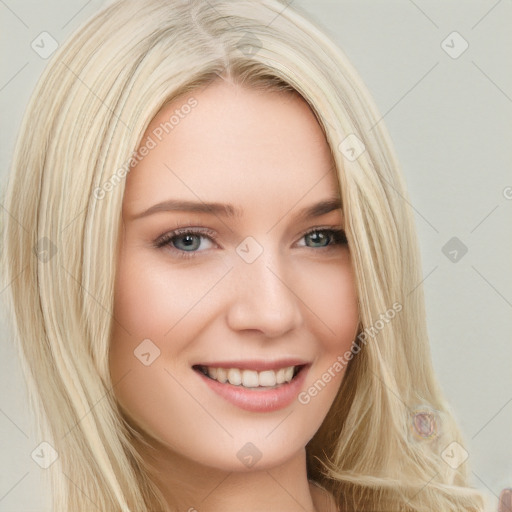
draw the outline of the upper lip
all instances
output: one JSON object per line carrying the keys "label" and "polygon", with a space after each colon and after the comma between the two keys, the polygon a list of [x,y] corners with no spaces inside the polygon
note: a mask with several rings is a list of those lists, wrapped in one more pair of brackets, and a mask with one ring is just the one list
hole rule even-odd
{"label": "upper lip", "polygon": [[278,370],[282,368],[286,368],[292,366],[300,366],[307,365],[310,363],[302,359],[294,358],[285,358],[277,360],[266,360],[260,359],[248,360],[226,361],[203,362],[192,365],[195,366],[201,366],[213,368],[223,368],[227,369],[232,368],[251,370],[258,371],[258,372],[268,370]]}

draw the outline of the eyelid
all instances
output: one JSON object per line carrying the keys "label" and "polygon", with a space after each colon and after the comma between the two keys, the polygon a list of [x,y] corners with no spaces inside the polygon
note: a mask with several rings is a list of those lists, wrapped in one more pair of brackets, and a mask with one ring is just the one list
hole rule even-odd
{"label": "eyelid", "polygon": [[309,234],[319,231],[338,232],[345,233],[344,229],[340,226],[336,226],[329,225],[325,226],[316,226],[312,228],[308,228],[307,230],[303,231],[299,237],[299,239],[300,239]]}
{"label": "eyelid", "polygon": [[[341,235],[346,241],[341,243],[330,244],[326,246],[319,247],[326,250],[330,248],[334,248],[340,245],[348,245],[346,238],[345,230],[340,226],[330,226],[321,226],[310,228],[302,233],[299,238],[300,241],[309,234],[317,232],[328,232],[338,236]],[[310,249],[319,249],[319,248],[315,248],[304,246],[300,246]]]}
{"label": "eyelid", "polygon": [[213,242],[216,243],[218,236],[216,232],[208,228],[191,226],[184,227],[181,227],[165,233],[160,236],[153,242],[153,246],[158,249],[166,248],[175,253],[179,253],[179,257],[191,257],[196,252],[203,252],[201,251],[183,251],[173,247],[170,243],[172,239],[178,236],[186,234],[192,234],[204,237],[209,239]]}

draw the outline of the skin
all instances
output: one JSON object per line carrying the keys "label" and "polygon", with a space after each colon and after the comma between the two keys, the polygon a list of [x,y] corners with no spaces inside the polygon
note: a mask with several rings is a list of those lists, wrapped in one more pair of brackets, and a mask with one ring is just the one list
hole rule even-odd
{"label": "skin", "polygon": [[[305,391],[351,346],[357,333],[358,304],[349,248],[346,244],[334,244],[328,233],[321,237],[303,235],[312,228],[343,229],[344,221],[340,207],[317,217],[299,219],[296,213],[304,207],[339,195],[330,149],[310,108],[297,94],[250,90],[220,79],[165,106],[152,121],[142,141],[193,95],[199,104],[128,173],[124,195],[115,291],[110,368],[117,399],[128,421],[143,434],[146,443],[138,445],[168,503],[182,511],[303,511],[329,510],[325,494],[307,481],[305,446],[323,422],[342,381],[341,371],[305,406],[295,399],[287,408],[270,412],[250,412],[236,407],[209,389],[191,366],[202,361],[300,357],[312,363],[301,391]],[[244,212],[238,217],[179,211],[162,211],[138,218],[138,213],[168,199],[230,203]],[[217,235],[216,241],[194,236],[194,250],[186,252],[183,236],[158,249],[153,242],[178,227],[207,227]],[[250,265],[235,252],[238,245],[250,235],[264,250]],[[161,354],[147,367],[133,353],[144,339],[151,339]],[[241,463],[236,453],[250,441],[263,456],[250,468]],[[185,251],[191,258],[178,257]]]}

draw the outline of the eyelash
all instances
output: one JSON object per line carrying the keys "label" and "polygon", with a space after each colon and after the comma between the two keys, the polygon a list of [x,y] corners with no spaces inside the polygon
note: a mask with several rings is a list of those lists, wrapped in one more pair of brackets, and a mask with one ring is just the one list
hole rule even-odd
{"label": "eyelash", "polygon": [[[178,249],[171,244],[172,241],[180,236],[187,235],[201,235],[215,242],[218,238],[215,232],[207,228],[179,228],[158,237],[154,242],[154,247],[158,249],[162,249],[166,246],[180,257],[186,259],[195,257],[196,253],[201,251],[185,251]],[[332,237],[333,242],[323,247],[304,247],[315,250],[321,249],[326,250],[334,248],[334,246],[345,245],[348,243],[345,235],[345,231],[341,229],[316,227],[307,231],[301,235],[301,239],[313,233],[326,233]]]}

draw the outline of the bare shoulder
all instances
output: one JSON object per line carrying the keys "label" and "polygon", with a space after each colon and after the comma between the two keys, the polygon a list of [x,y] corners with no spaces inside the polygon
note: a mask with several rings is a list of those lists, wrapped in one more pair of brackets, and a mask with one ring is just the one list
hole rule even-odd
{"label": "bare shoulder", "polygon": [[333,496],[329,492],[316,482],[309,480],[309,485],[310,491],[315,509],[318,512],[339,512]]}

